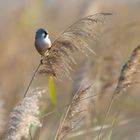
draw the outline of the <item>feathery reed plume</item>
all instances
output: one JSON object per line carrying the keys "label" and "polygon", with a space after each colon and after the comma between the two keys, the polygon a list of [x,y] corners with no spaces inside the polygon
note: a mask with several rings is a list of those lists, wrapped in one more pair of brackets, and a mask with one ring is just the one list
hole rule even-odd
{"label": "feathery reed plume", "polygon": [[[86,85],[90,83],[89,79],[92,65],[91,64],[91,60],[89,59],[87,59],[83,61],[79,69],[76,73],[74,79],[72,89],[72,97],[76,94]],[[92,123],[91,121],[93,120],[93,116],[90,115],[93,113],[91,113],[93,110],[95,106],[94,107],[95,97],[96,99],[95,91],[93,96],[92,92],[87,93],[89,94],[87,98],[86,97],[86,101],[83,102],[81,106],[82,107],[86,105],[87,106],[87,110],[88,110],[86,113],[86,115],[84,121],[82,121],[82,125],[83,123],[82,127],[84,128],[88,128],[86,130],[88,134],[89,127],[90,128]],[[93,137],[93,134],[92,136],[88,135],[89,136],[85,138],[90,139],[90,137]]]}
{"label": "feathery reed plume", "polygon": [[39,113],[39,99],[43,93],[45,91],[38,89],[34,89],[36,90],[31,91],[32,95],[28,96],[25,97],[14,109],[10,116],[10,118],[8,130],[6,135],[5,140],[19,140],[23,137],[27,138],[29,135],[29,130],[31,125],[35,125],[40,127],[41,125],[41,124],[37,116]]}
{"label": "feathery reed plume", "polygon": [[94,55],[95,54],[93,50],[88,47],[88,43],[90,42],[94,42],[95,43],[98,39],[100,35],[103,31],[104,30],[103,25],[105,22],[106,17],[112,14],[108,13],[98,13],[100,14],[91,15],[84,18],[75,23],[71,26],[65,31],[54,41],[50,50],[47,56],[43,58],[42,63],[42,68],[40,69],[40,73],[50,74],[60,78],[64,76],[69,76],[69,75],[71,68],[72,70],[71,65],[75,63],[75,58],[74,60],[73,54],[76,52],[81,52],[85,54],[87,50],[91,51]]}
{"label": "feathery reed plume", "polygon": [[125,91],[127,87],[129,87],[131,84],[133,80],[134,75],[138,72],[138,68],[140,65],[140,45],[138,46],[133,50],[132,54],[129,59],[124,65],[122,68],[120,76],[118,82],[117,86],[115,90],[115,93],[119,93]]}
{"label": "feathery reed plume", "polygon": [[75,94],[71,102],[71,103],[66,110],[65,114],[62,117],[60,121],[60,124],[57,130],[56,137],[55,135],[55,140],[59,140],[65,137],[69,132],[83,124],[83,119],[85,119],[88,109],[90,101],[90,99],[86,99],[92,94],[93,88],[92,90],[92,85],[87,85],[89,86],[86,86],[75,93]]}
{"label": "feathery reed plume", "polygon": [[62,79],[62,77],[67,76],[69,77],[70,70],[72,70],[71,64],[75,64],[75,60],[73,56],[72,56],[74,52],[78,51],[84,53],[85,55],[85,51],[88,50],[94,54],[95,54],[93,50],[89,48],[87,43],[85,40],[89,41],[96,42],[99,37],[99,36],[103,31],[103,23],[105,23],[105,20],[108,15],[111,15],[111,13],[98,13],[100,14],[91,15],[84,18],[78,21],[72,25],[57,38],[56,39],[53,43],[49,51],[49,52],[46,53],[46,57],[43,57],[40,62],[41,62],[37,67],[26,90],[24,94],[24,98],[26,96],[31,85],[39,69],[40,74],[41,73],[43,73],[52,75],[60,79]]}
{"label": "feathery reed plume", "polygon": [[104,118],[102,126],[98,134],[97,139],[98,140],[100,139],[100,135],[102,131],[103,127],[104,124],[106,120],[108,115],[109,115],[110,110],[115,99],[115,95],[119,94],[120,93],[125,91],[127,87],[128,88],[132,83],[132,82],[134,75],[138,72],[138,68],[140,65],[140,45],[139,45],[133,50],[132,54],[129,59],[124,65],[122,68],[118,81],[117,87],[116,87],[112,96],[110,100],[110,102],[108,106],[105,114],[105,118]]}

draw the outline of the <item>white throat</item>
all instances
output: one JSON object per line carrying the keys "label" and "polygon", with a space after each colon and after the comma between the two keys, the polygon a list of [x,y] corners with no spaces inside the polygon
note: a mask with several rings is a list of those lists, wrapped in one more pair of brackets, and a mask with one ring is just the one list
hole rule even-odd
{"label": "white throat", "polygon": [[45,39],[44,37],[44,42],[50,46],[48,46],[50,49],[51,45],[51,41],[49,37],[49,35],[47,35]]}

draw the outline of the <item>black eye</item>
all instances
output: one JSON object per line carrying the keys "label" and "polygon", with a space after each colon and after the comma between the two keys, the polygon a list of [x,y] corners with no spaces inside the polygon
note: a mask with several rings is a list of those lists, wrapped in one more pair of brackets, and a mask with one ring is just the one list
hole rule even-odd
{"label": "black eye", "polygon": [[44,38],[46,38],[47,34],[48,33],[44,31],[43,35],[44,33]]}

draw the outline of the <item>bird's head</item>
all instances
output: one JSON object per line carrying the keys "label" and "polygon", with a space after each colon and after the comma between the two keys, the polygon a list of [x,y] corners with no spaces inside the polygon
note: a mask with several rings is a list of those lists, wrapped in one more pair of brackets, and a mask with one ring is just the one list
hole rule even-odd
{"label": "bird's head", "polygon": [[41,28],[37,30],[36,33],[35,39],[46,39],[44,38],[48,37],[48,33],[45,29]]}

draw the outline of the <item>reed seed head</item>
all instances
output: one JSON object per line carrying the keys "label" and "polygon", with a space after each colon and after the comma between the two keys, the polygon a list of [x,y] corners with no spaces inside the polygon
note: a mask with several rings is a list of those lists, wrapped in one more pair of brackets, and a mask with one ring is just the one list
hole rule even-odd
{"label": "reed seed head", "polygon": [[115,92],[115,93],[119,93],[125,90],[126,90],[126,88],[130,86],[133,80],[134,75],[138,72],[138,69],[140,65],[140,45],[138,46],[133,50],[132,54],[129,59],[124,65],[122,68],[120,76],[118,82]]}
{"label": "reed seed head", "polygon": [[34,91],[33,91],[32,95],[26,97],[15,107],[10,116],[10,118],[8,130],[6,135],[5,140],[21,140],[22,137],[27,138],[29,135],[30,126],[33,125],[35,125],[41,127],[41,124],[37,116],[39,113],[39,99],[42,93],[41,91],[36,90]]}

